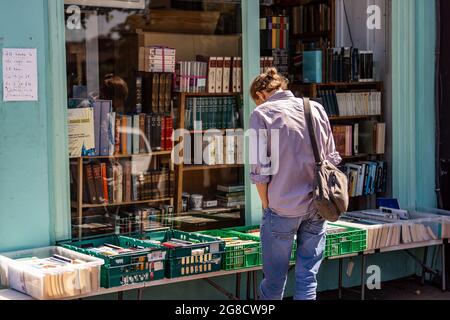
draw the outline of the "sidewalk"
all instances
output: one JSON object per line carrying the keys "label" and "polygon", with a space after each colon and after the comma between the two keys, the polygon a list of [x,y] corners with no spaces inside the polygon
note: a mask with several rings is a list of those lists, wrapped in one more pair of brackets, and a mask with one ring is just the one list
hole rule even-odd
{"label": "sidewalk", "polygon": [[[421,286],[420,279],[414,278],[408,278],[389,282],[382,284],[382,290],[373,290],[375,291],[366,290],[366,300],[450,300],[450,291],[444,292],[436,286],[427,283],[425,286]],[[359,287],[357,287],[350,290],[344,290],[343,295],[343,300],[360,300]],[[329,291],[329,292],[318,293],[318,300],[336,300],[339,291]]]}

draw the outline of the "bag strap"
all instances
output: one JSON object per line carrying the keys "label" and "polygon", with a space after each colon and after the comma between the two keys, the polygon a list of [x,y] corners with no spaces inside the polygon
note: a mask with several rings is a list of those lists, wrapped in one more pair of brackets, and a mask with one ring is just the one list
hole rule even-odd
{"label": "bag strap", "polygon": [[323,162],[321,158],[318,146],[313,124],[311,107],[309,98],[303,98],[303,102],[304,106],[305,116],[310,137],[316,163],[316,164],[320,164]]}

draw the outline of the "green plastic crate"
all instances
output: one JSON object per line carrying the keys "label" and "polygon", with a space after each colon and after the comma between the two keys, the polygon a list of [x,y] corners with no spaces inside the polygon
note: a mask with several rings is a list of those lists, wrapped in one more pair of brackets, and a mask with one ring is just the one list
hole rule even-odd
{"label": "green plastic crate", "polygon": [[[114,236],[92,238],[79,241],[59,243],[65,248],[103,259],[106,263],[102,266],[101,273],[101,286],[105,288],[110,288],[119,286],[163,279],[166,262],[167,252],[167,248],[128,237],[113,235]],[[106,243],[126,248],[135,248],[137,247],[144,248],[136,252],[122,254],[114,256],[106,256],[89,249],[102,246]]]}
{"label": "green plastic crate", "polygon": [[363,252],[367,247],[367,231],[365,230],[343,226],[334,223],[329,225],[345,228],[347,231],[342,233],[334,234],[327,234],[326,239],[325,258],[336,257],[349,254]]}
{"label": "green plastic crate", "polygon": [[214,230],[201,232],[200,234],[216,237],[221,239],[234,238],[241,240],[249,240],[254,241],[257,243],[240,245],[228,245],[226,242],[225,249],[225,254],[222,260],[222,269],[227,271],[243,269],[262,265],[261,245],[259,237],[244,234],[231,231]]}
{"label": "green plastic crate", "polygon": [[169,241],[172,239],[177,239],[186,241],[195,242],[195,244],[178,248],[172,248],[168,250],[169,257],[165,274],[167,278],[175,278],[220,271],[221,269],[222,256],[225,250],[225,242],[216,238],[204,235],[173,230],[164,230],[145,233],[140,239],[147,241],[158,241],[162,243]]}
{"label": "green plastic crate", "polygon": [[[260,230],[260,225],[255,225],[257,226],[252,226],[238,227],[223,229],[223,231],[232,232],[243,235],[249,235],[257,238],[260,239],[260,235],[253,235],[248,232],[255,230]],[[297,241],[295,240],[294,239],[290,262],[296,262],[297,254]],[[262,258],[261,256],[261,260],[262,262]]]}

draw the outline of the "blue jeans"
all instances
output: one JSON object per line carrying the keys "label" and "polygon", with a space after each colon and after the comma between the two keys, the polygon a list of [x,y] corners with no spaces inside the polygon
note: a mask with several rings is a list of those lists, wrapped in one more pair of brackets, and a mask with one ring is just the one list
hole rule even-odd
{"label": "blue jeans", "polygon": [[317,284],[317,275],[322,262],[325,248],[326,221],[316,212],[300,218],[287,218],[281,217],[275,213],[270,209],[265,209],[261,227],[261,234],[263,265],[264,278],[260,286],[260,300],[282,300],[287,280],[293,243],[296,235],[297,237],[297,251],[295,277],[296,277],[296,284],[294,300],[316,300]]}

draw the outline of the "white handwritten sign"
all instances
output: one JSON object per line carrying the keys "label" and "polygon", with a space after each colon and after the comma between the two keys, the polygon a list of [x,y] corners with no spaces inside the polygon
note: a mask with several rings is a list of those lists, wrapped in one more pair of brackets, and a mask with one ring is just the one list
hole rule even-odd
{"label": "white handwritten sign", "polygon": [[3,49],[3,99],[5,102],[12,101],[38,101],[38,82],[37,59],[37,49],[9,49]]}

